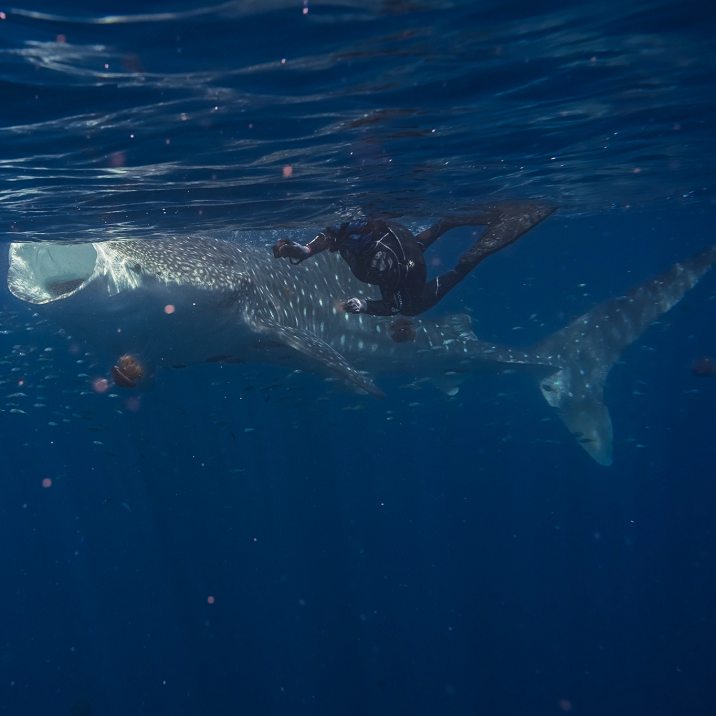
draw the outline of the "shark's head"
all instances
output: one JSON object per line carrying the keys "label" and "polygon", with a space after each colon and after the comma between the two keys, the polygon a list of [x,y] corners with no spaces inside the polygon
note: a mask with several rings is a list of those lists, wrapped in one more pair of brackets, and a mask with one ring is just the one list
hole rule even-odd
{"label": "shark's head", "polygon": [[12,294],[22,300],[32,304],[48,304],[74,295],[80,291],[95,273],[98,257],[97,251],[91,243],[78,244],[64,243],[11,243],[9,251],[8,287]]}

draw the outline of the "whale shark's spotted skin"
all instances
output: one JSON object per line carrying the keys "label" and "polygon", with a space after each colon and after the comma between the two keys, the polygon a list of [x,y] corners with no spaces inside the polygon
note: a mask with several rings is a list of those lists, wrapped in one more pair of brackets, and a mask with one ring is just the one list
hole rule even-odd
{"label": "whale shark's spotted skin", "polygon": [[629,293],[604,303],[527,351],[478,341],[467,315],[454,315],[432,320],[414,319],[415,340],[396,344],[389,331],[394,319],[350,315],[337,308],[337,300],[349,296],[372,296],[372,288],[356,280],[340,257],[331,254],[298,266],[273,259],[268,248],[209,236],[161,240],[110,241],[73,249],[67,244],[11,244],[8,284],[14,295],[33,304],[73,332],[110,351],[133,354],[147,367],[181,365],[210,360],[286,360],[286,346],[343,376],[375,396],[383,394],[367,375],[389,372],[409,373],[438,380],[449,393],[458,390],[454,381],[469,372],[492,370],[504,364],[532,369],[539,376],[541,393],[588,453],[602,465],[612,464],[612,426],[603,398],[604,379],[622,351],[689,290],[716,261],[716,246],[633,288]]}

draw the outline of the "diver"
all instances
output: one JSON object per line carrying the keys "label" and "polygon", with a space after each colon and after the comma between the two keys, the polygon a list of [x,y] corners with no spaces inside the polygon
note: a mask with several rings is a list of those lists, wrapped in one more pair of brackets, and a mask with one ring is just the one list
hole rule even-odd
{"label": "diver", "polygon": [[[341,307],[347,312],[357,314],[362,313],[378,316],[401,314],[405,316],[417,316],[435,305],[485,258],[514,242],[555,210],[551,207],[535,204],[513,204],[486,208],[480,214],[464,218],[442,219],[437,224],[415,236],[404,226],[379,220],[360,220],[326,228],[305,246],[283,238],[272,248],[275,258],[288,258],[295,265],[327,249],[333,253],[339,252],[359,280],[380,287],[382,300],[371,300],[355,297],[341,301]],[[423,254],[438,238],[448,231],[459,226],[483,226],[487,227],[472,247],[460,257],[455,268],[428,282],[426,265]]]}

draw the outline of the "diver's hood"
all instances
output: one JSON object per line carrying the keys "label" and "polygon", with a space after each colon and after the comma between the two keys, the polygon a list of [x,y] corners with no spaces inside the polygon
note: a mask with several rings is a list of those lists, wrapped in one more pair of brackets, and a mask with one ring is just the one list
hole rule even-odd
{"label": "diver's hood", "polygon": [[80,244],[60,243],[11,243],[9,253],[8,288],[15,297],[32,304],[45,304],[70,297],[78,292],[97,275],[100,256],[95,244],[89,243]]}

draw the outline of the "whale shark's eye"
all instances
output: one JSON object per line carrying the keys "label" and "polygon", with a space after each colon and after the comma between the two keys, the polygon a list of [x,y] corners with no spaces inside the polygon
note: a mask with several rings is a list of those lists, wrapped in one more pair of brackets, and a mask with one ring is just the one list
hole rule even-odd
{"label": "whale shark's eye", "polygon": [[132,268],[132,270],[136,273],[140,273],[141,271],[141,265],[139,264],[135,264]]}

